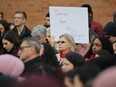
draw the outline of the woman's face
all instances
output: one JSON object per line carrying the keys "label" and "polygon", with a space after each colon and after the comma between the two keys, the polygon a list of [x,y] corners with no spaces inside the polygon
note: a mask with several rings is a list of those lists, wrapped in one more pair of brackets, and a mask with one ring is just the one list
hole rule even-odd
{"label": "woman's face", "polygon": [[114,53],[116,54],[116,42],[114,43],[113,44]]}
{"label": "woman's face", "polygon": [[3,25],[1,23],[0,25],[0,29],[1,33],[4,33],[5,30]]}
{"label": "woman's face", "polygon": [[40,44],[45,43],[46,39],[46,37],[40,37],[42,38],[38,39]]}
{"label": "woman's face", "polygon": [[92,50],[93,54],[97,54],[95,53],[99,51],[102,50],[102,45],[101,41],[97,38],[93,41],[92,46]]}
{"label": "woman's face", "polygon": [[10,26],[10,30],[13,30],[15,27],[15,25],[11,24]]}
{"label": "woman's face", "polygon": [[46,39],[50,42],[51,41],[51,37],[49,32],[46,32]]}
{"label": "woman's face", "polygon": [[6,49],[7,52],[10,52],[14,45],[14,44],[9,41],[5,39],[2,40],[3,46],[3,48]]}
{"label": "woman's face", "polygon": [[110,36],[110,38],[109,38],[111,42],[115,42],[113,41],[116,40],[116,36]]}
{"label": "woman's face", "polygon": [[71,45],[70,44],[64,37],[61,37],[59,41],[59,51],[63,53],[69,52],[70,50]]}
{"label": "woman's face", "polygon": [[79,52],[83,47],[81,44],[76,44],[75,47],[75,51]]}
{"label": "woman's face", "polygon": [[74,69],[74,65],[68,60],[66,58],[62,59],[64,60],[63,65],[61,69],[62,69],[63,73],[65,73]]}

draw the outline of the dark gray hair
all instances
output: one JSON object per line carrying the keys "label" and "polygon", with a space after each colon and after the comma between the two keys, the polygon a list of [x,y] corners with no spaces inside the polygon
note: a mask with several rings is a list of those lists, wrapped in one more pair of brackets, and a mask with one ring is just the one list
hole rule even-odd
{"label": "dark gray hair", "polygon": [[32,37],[39,39],[37,38],[40,38],[45,37],[46,33],[46,28],[42,25],[39,25],[35,26],[32,30],[32,34],[31,32]]}
{"label": "dark gray hair", "polygon": [[26,38],[22,41],[26,41],[26,43],[30,46],[34,46],[37,53],[40,53],[40,49],[41,47],[39,43],[38,44],[38,40],[32,37],[28,37],[30,38]]}

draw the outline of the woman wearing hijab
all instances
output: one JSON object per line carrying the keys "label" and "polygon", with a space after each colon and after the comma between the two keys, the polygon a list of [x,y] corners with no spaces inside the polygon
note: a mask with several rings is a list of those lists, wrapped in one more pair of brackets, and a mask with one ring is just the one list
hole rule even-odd
{"label": "woman wearing hijab", "polygon": [[5,55],[0,55],[0,73],[4,74],[3,75],[12,77],[17,78],[19,76],[20,76],[24,69],[24,65],[22,61],[16,57],[8,54],[3,54]]}
{"label": "woman wearing hijab", "polygon": [[83,66],[84,62],[85,62],[83,57],[79,54],[75,52],[70,52],[70,53],[66,55],[63,62],[62,69],[63,73],[65,73],[72,70],[80,67]]}

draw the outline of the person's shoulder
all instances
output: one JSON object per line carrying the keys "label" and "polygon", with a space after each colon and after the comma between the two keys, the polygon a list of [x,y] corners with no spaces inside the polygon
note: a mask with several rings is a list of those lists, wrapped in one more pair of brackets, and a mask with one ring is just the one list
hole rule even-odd
{"label": "person's shoulder", "polygon": [[24,29],[28,31],[32,31],[26,26],[24,26]]}
{"label": "person's shoulder", "polygon": [[103,26],[102,25],[100,22],[96,21],[92,21],[93,24],[99,25]]}
{"label": "person's shoulder", "polygon": [[23,26],[25,27],[22,29],[24,29],[23,32],[25,35],[26,36],[31,36],[31,31],[27,26]]}
{"label": "person's shoulder", "polygon": [[36,57],[30,60],[25,62],[25,64],[31,66],[29,65],[33,65],[37,63],[38,65],[39,62],[43,63],[43,59],[39,56]]}

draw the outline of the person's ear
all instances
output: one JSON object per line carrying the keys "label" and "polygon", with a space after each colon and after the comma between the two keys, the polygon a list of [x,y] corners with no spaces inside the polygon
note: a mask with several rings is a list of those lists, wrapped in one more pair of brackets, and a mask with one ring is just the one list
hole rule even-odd
{"label": "person's ear", "polygon": [[23,23],[27,22],[26,21],[26,19],[23,19]]}

